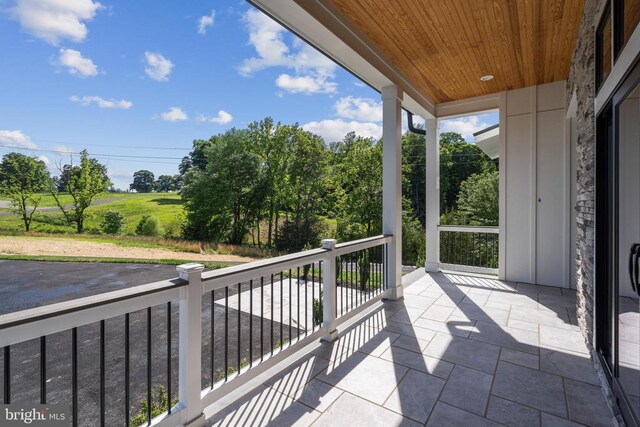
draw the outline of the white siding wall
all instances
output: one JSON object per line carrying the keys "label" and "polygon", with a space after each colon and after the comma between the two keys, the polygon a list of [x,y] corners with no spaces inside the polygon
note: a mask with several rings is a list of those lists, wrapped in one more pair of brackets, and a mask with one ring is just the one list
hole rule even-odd
{"label": "white siding wall", "polygon": [[569,178],[570,160],[569,151],[570,137],[565,128],[565,81],[531,87],[506,92],[506,122],[502,129],[506,132],[506,172],[505,223],[502,230],[506,235],[505,280],[565,287],[569,287],[569,254],[568,247],[570,239],[569,215],[570,193]]}

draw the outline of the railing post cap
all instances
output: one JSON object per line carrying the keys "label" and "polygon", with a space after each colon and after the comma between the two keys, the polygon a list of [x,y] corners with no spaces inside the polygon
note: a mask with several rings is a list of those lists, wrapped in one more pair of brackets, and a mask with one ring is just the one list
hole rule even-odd
{"label": "railing post cap", "polygon": [[202,272],[204,269],[204,265],[196,263],[187,263],[176,266],[176,269],[179,274],[179,277],[184,280],[188,280],[188,275],[191,273]]}
{"label": "railing post cap", "polygon": [[337,240],[335,239],[324,239],[320,242],[322,243],[322,248],[325,249],[331,249],[331,250],[335,249],[335,244],[336,246]]}

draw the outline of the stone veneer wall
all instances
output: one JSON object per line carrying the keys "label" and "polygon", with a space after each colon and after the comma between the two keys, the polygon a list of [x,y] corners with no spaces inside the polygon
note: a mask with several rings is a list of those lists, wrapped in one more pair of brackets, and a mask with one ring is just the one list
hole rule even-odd
{"label": "stone veneer wall", "polygon": [[567,107],[575,92],[577,103],[577,194],[575,212],[577,217],[576,256],[577,315],[580,327],[590,350],[608,403],[620,424],[624,424],[605,376],[594,349],[594,334],[593,325],[595,312],[594,301],[594,255],[595,213],[595,164],[594,150],[595,128],[594,102],[595,90],[595,34],[594,23],[600,7],[606,0],[585,0],[584,11],[577,39],[567,83]]}
{"label": "stone veneer wall", "polygon": [[595,175],[593,146],[595,135],[594,99],[595,88],[594,75],[595,58],[594,25],[595,16],[603,0],[586,0],[567,83],[567,107],[575,92],[577,99],[577,194],[575,210],[577,217],[577,257],[575,261],[578,302],[577,313],[581,329],[589,346],[593,346],[593,322],[594,308],[593,304],[594,282],[594,249]]}

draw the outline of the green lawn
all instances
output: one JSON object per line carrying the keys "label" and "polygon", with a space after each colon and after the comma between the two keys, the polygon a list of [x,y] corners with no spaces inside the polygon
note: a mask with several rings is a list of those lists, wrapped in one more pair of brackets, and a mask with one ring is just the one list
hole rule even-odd
{"label": "green lawn", "polygon": [[[114,194],[104,193],[100,198],[120,197],[124,196],[124,199],[89,207],[86,211],[87,217],[85,223],[85,229],[87,233],[98,232],[105,213],[109,210],[116,210],[124,215],[126,223],[124,232],[128,234],[134,234],[136,226],[144,215],[153,215],[158,218],[162,227],[169,228],[176,225],[177,218],[181,217],[182,209],[182,201],[179,195],[174,193],[126,194]],[[31,229],[34,232],[61,233],[72,233],[76,230],[73,225],[67,225],[60,211],[56,210],[51,212],[39,212],[35,214]],[[0,217],[0,231],[24,231],[23,224],[17,215]]]}
{"label": "green lawn", "polygon": [[[120,198],[124,197],[129,198],[135,197],[146,196],[141,194],[133,193],[109,193],[105,192],[98,195],[93,200],[98,200],[110,198]],[[53,207],[57,206],[55,200],[51,194],[48,193],[40,195],[40,207]],[[72,204],[72,200],[71,196],[65,193],[61,193],[59,197],[61,202],[63,205]],[[4,195],[0,195],[0,200],[10,200]]]}

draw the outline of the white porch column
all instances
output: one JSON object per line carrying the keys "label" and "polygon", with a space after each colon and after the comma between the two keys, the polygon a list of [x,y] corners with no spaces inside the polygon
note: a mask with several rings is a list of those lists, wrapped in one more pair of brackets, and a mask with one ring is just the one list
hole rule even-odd
{"label": "white porch column", "polygon": [[440,172],[439,167],[439,144],[437,132],[437,119],[426,119],[425,124],[426,136],[425,134],[426,150],[426,188],[425,197],[426,207],[425,211],[426,215],[426,250],[425,269],[429,272],[437,272],[439,269],[439,233],[438,228],[440,212],[440,189],[439,176]]}
{"label": "white porch column", "polygon": [[388,262],[388,275],[391,300],[403,298],[402,279],[402,189],[402,157],[401,134],[402,130],[401,119],[402,92],[396,85],[392,85],[382,88],[383,114],[383,228],[383,234],[391,234],[395,237],[393,243],[389,245]]}

